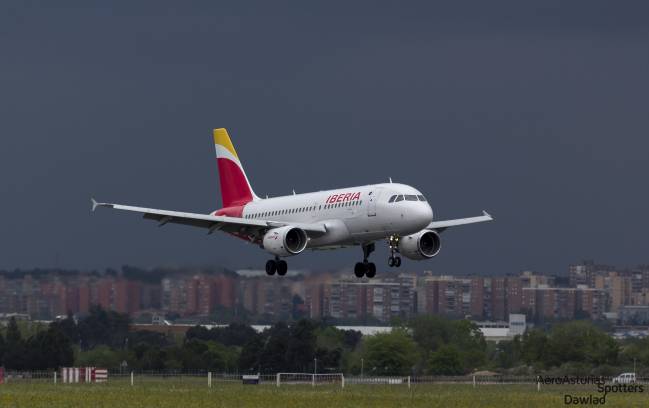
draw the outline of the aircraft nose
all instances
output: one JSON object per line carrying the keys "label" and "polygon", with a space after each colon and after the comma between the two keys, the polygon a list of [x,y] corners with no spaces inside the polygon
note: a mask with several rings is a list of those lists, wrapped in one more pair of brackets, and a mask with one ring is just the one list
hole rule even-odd
{"label": "aircraft nose", "polygon": [[430,205],[426,202],[420,202],[416,210],[416,217],[417,221],[423,228],[432,222],[433,217],[433,213]]}
{"label": "aircraft nose", "polygon": [[422,203],[424,204],[423,208],[424,207],[423,211],[424,213],[423,215],[425,219],[427,224],[430,224],[432,221],[433,217],[433,213],[432,209],[428,203]]}

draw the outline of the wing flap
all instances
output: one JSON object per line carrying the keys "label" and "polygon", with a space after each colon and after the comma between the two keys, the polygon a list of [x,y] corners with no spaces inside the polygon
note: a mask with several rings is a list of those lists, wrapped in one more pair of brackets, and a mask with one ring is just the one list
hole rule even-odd
{"label": "wing flap", "polygon": [[176,224],[185,225],[203,228],[211,228],[213,224],[211,221],[189,218],[174,217],[157,214],[149,213],[144,213],[143,218],[153,220],[159,222],[159,226],[163,226],[169,223]]}

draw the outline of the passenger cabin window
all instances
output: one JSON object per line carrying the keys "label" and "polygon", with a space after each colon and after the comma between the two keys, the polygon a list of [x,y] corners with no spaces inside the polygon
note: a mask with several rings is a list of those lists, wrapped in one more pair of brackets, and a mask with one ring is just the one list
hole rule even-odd
{"label": "passenger cabin window", "polygon": [[418,201],[418,199],[416,195],[405,195],[405,199],[408,201]]}
{"label": "passenger cabin window", "polygon": [[394,195],[390,197],[389,202],[390,203],[394,202],[397,196],[398,195]]}
{"label": "passenger cabin window", "polygon": [[402,195],[398,195],[395,200],[395,202],[403,201],[404,200],[404,196]]}

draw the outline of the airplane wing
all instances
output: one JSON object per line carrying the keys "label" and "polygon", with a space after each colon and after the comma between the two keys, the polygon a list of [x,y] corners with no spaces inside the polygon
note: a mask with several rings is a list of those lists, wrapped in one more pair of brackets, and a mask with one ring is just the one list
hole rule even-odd
{"label": "airplane wing", "polygon": [[268,230],[289,225],[295,227],[302,229],[310,236],[318,236],[327,232],[326,228],[323,224],[309,223],[289,223],[280,221],[260,220],[255,220],[235,217],[221,216],[154,209],[109,203],[100,203],[92,199],[92,211],[95,211],[97,207],[105,207],[114,209],[139,213],[143,214],[143,218],[158,221],[158,225],[162,226],[169,223],[186,225],[208,229],[208,235],[216,231],[222,231],[235,234],[239,236],[244,237],[254,242],[260,240]]}
{"label": "airplane wing", "polygon": [[458,219],[441,221],[434,221],[426,227],[426,229],[435,230],[441,233],[447,228],[457,226],[475,223],[491,221],[493,220],[492,216],[485,211],[483,211],[483,215],[474,217]]}

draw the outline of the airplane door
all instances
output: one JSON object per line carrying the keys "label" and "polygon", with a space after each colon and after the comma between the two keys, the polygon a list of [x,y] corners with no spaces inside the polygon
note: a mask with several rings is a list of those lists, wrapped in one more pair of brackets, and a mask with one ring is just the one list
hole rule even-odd
{"label": "airplane door", "polygon": [[380,188],[373,188],[368,194],[368,202],[367,213],[368,217],[376,216],[376,204],[379,198],[381,190]]}

